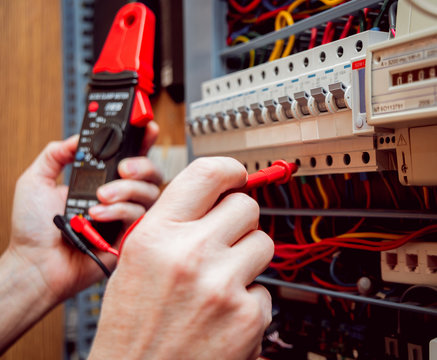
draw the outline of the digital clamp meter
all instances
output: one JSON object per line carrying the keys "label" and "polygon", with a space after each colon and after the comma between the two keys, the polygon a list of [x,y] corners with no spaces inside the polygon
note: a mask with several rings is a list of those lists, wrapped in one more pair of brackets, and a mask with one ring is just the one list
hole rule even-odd
{"label": "digital clamp meter", "polygon": [[[87,105],[80,133],[80,138],[73,165],[64,216],[69,220],[75,215],[81,214],[89,220],[88,209],[98,203],[96,192],[98,187],[119,177],[117,169],[118,163],[124,158],[138,155],[148,122],[154,118],[148,96],[153,92],[153,58],[155,23],[155,16],[147,7],[139,3],[130,3],[121,8],[115,18],[98,60],[93,69],[87,97]],[[114,241],[121,228],[121,222],[107,223],[92,222],[94,227],[110,242]]]}

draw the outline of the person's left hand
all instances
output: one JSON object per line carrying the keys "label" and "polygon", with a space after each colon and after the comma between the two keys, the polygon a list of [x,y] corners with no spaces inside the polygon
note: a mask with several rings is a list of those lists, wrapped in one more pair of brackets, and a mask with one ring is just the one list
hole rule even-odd
{"label": "person's left hand", "polygon": [[[57,185],[56,181],[65,165],[72,161],[77,147],[78,136],[74,136],[66,140],[50,143],[17,181],[13,207],[11,241],[7,251],[19,260],[38,269],[42,281],[54,305],[82,290],[103,277],[103,273],[91,259],[63,241],[61,234],[51,220],[57,214],[63,214],[68,188],[64,185]],[[96,193],[101,203],[88,211],[92,218],[99,221],[123,220],[125,227],[129,225],[144,213],[160,195],[158,186],[161,181],[161,176],[152,163],[145,157],[124,159],[119,165],[118,169],[121,179],[101,186]],[[145,154],[158,135],[158,126],[152,122],[148,126],[141,153]],[[116,258],[110,254],[99,254],[100,259],[111,269],[115,266]]]}

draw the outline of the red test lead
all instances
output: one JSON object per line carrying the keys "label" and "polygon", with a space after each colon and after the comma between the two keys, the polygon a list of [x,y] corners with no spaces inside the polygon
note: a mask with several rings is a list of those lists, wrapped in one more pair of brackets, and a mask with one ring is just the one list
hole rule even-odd
{"label": "red test lead", "polygon": [[256,188],[267,185],[273,183],[279,184],[283,184],[289,181],[292,175],[297,171],[298,167],[295,163],[289,163],[283,160],[277,160],[269,167],[260,170],[255,173],[249,175],[246,185],[240,190],[245,192],[251,189]]}
{"label": "red test lead", "polygon": [[98,249],[102,251],[111,253],[119,257],[119,252],[111,247],[109,243],[106,242],[103,238],[91,224],[87,219],[80,215],[76,215],[70,220],[70,224],[73,230],[77,233],[81,234],[94,246]]}

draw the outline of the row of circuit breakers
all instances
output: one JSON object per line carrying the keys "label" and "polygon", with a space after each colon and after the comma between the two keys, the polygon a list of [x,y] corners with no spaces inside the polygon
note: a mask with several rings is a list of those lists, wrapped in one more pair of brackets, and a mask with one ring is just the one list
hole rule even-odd
{"label": "row of circuit breakers", "polygon": [[390,40],[387,32],[367,31],[274,61],[204,82],[202,86],[202,100],[191,104],[186,124],[195,156],[225,155],[235,157],[253,171],[279,158],[289,161],[296,161],[300,164],[299,175],[309,175],[390,170],[397,170],[400,182],[405,185],[437,185],[437,116],[437,29],[428,30]]}

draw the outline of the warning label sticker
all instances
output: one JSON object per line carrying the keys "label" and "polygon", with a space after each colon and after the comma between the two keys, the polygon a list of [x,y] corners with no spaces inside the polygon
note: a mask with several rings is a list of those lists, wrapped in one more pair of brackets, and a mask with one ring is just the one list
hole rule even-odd
{"label": "warning label sticker", "polygon": [[397,146],[403,146],[407,145],[407,143],[403,135],[401,134],[398,139]]}

